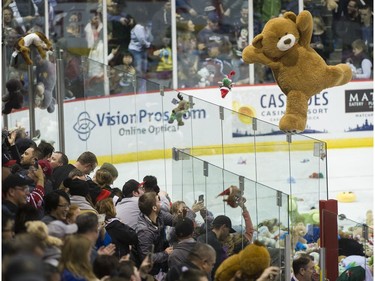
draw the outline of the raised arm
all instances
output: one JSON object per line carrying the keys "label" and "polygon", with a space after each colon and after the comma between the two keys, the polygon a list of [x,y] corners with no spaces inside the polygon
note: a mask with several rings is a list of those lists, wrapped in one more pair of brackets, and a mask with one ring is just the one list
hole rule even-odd
{"label": "raised arm", "polygon": [[242,58],[245,62],[249,64],[254,63],[260,63],[265,65],[270,66],[274,63],[271,59],[264,55],[262,45],[263,34],[258,34],[253,40],[251,45],[248,46],[243,50],[242,54]]}
{"label": "raised arm", "polygon": [[253,238],[254,229],[252,221],[249,213],[245,205],[246,200],[244,197],[243,199],[239,204],[239,205],[242,209],[243,212],[242,215],[245,221],[245,231],[244,235],[249,242],[251,243]]}
{"label": "raised arm", "polygon": [[300,38],[299,43],[301,46],[306,47],[306,48],[310,46],[311,38],[313,30],[313,21],[311,13],[306,10],[303,10],[297,17],[296,22],[298,30],[300,34]]}

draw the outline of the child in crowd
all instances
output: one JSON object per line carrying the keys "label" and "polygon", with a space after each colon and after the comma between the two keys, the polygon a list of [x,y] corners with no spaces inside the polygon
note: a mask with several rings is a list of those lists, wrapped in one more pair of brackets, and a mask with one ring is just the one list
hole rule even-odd
{"label": "child in crowd", "polygon": [[367,53],[367,47],[364,41],[359,39],[356,39],[352,44],[353,55],[347,60],[348,65],[349,64],[352,69],[353,75],[353,79],[370,79],[372,76],[372,63],[368,54]]}

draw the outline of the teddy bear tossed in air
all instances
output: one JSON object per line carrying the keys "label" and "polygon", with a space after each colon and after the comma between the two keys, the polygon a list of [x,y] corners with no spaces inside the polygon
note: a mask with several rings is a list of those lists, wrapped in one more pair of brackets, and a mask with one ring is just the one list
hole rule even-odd
{"label": "teddy bear tossed in air", "polygon": [[345,84],[351,80],[352,74],[350,67],[345,64],[339,64],[334,66],[328,65],[325,62],[315,51],[310,45],[313,28],[313,22],[311,13],[305,10],[297,16],[292,12],[285,12],[282,17],[274,18],[268,21],[264,27],[262,32],[253,38],[252,44],[248,46],[243,50],[242,57],[245,62],[249,64],[254,63],[261,63],[271,68],[276,81],[283,93],[287,96],[285,113],[279,123],[280,130],[287,132],[300,132],[304,131],[306,125],[308,104],[310,97],[319,93],[324,89]]}
{"label": "teddy bear tossed in air", "polygon": [[23,89],[23,84],[20,80],[16,79],[11,79],[6,82],[6,86],[7,92],[6,94],[2,96],[3,106],[2,114],[10,114],[13,108],[14,109],[19,109],[23,106],[24,98],[24,97],[27,93],[28,92]]}
{"label": "teddy bear tossed in air", "polygon": [[50,40],[41,32],[34,32],[30,33],[26,33],[23,37],[19,38],[15,44],[15,50],[12,55],[15,58],[20,53],[24,59],[26,63],[27,64],[32,66],[33,62],[30,57],[31,50],[30,49],[31,46],[35,46],[37,49],[41,57],[44,59],[46,58],[46,52],[48,51],[52,51],[52,44]]}
{"label": "teddy bear tossed in air", "polygon": [[182,117],[183,117],[185,113],[187,113],[189,109],[193,107],[194,103],[190,103],[189,101],[183,99],[183,97],[180,92],[179,94],[178,92],[177,96],[180,101],[178,102],[177,107],[174,108],[171,113],[168,123],[171,124],[176,120],[177,120],[178,126],[183,126],[184,124],[183,120],[182,122]]}

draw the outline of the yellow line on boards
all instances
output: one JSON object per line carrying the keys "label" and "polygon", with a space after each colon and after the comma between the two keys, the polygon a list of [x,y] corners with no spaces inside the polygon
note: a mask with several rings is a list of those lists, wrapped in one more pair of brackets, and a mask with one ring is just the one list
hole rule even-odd
{"label": "yellow line on boards", "polygon": [[[190,154],[194,156],[207,155],[233,154],[240,153],[268,152],[285,151],[299,151],[314,150],[314,145],[317,141],[309,139],[309,140],[292,141],[292,144],[285,141],[281,142],[265,142],[249,143],[221,145],[199,146],[190,149]],[[162,150],[154,150],[137,152],[122,154],[103,156],[97,156],[99,164],[106,162],[114,164],[119,163],[134,162],[161,159],[168,159],[172,157],[172,149]],[[356,148],[369,147],[373,147],[373,140],[372,136],[367,138],[332,139],[328,140],[325,140],[328,149]],[[184,149],[183,147],[178,149]]]}

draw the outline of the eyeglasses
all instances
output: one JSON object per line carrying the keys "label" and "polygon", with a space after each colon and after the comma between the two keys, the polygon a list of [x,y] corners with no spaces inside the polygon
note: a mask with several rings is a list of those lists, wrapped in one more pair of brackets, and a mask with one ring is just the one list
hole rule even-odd
{"label": "eyeglasses", "polygon": [[59,206],[57,207],[65,208],[69,208],[70,206],[70,204],[60,204],[56,206]]}

